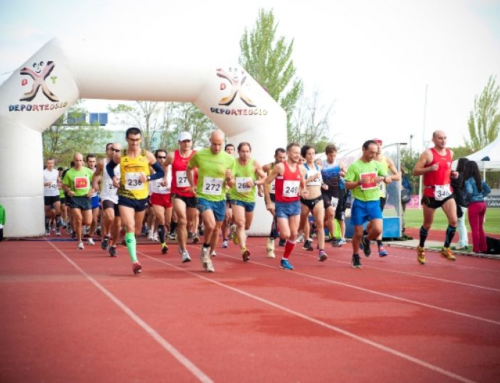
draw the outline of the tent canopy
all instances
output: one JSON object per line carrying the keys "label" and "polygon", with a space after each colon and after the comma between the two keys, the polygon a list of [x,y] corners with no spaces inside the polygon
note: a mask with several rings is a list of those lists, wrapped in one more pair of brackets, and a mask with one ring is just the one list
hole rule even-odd
{"label": "tent canopy", "polygon": [[[482,149],[466,157],[469,160],[477,162],[481,170],[500,170],[500,134],[495,140],[488,145]],[[458,160],[453,162],[453,168],[456,168]],[[489,160],[485,160],[485,158],[489,158]]]}

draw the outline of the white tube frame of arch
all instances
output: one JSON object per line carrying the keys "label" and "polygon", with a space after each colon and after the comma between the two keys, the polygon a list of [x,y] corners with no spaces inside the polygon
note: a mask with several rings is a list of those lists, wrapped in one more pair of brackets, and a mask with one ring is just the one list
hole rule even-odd
{"label": "white tube frame of arch", "polygon": [[[50,41],[15,71],[0,88],[0,202],[6,210],[7,220],[4,230],[5,237],[28,237],[44,235],[42,132],[79,99],[138,100],[192,102],[212,120],[226,134],[228,141],[236,145],[243,141],[251,142],[254,157],[262,163],[271,161],[275,147],[286,147],[286,113],[258,83],[239,66],[220,66],[196,55],[196,49],[192,49],[192,54],[174,52],[164,41],[161,49],[153,52],[131,47],[119,49],[114,42],[91,42],[81,39],[63,39],[57,38]],[[249,233],[253,235],[268,234],[272,218],[266,210],[262,198],[258,197],[254,221]],[[44,62],[45,72],[35,73],[33,63]],[[34,98],[28,101],[25,93],[30,93]]]}

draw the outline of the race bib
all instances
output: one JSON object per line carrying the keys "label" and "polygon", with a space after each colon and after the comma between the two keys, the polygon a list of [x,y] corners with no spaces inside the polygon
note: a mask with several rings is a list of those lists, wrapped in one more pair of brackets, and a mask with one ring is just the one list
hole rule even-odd
{"label": "race bib", "polygon": [[137,172],[127,172],[125,175],[125,189],[130,190],[139,190],[143,189],[143,184],[140,178],[141,173]]}
{"label": "race bib", "polygon": [[177,187],[182,188],[188,187],[190,186],[188,181],[187,178],[186,171],[176,171],[176,179]]}
{"label": "race bib", "polygon": [[49,185],[44,185],[44,188],[47,190],[56,190],[57,188],[57,181],[51,181]]}
{"label": "race bib", "polygon": [[299,189],[300,181],[296,181],[286,180],[283,183],[283,196],[286,197],[290,198],[297,197],[299,193]]}
{"label": "race bib", "polygon": [[436,185],[434,191],[434,197],[437,201],[441,201],[452,195],[452,193],[450,189],[450,184],[445,184],[447,185]]}
{"label": "race bib", "polygon": [[75,190],[89,189],[89,179],[86,177],[75,177],[74,182],[74,186]]}
{"label": "race bib", "polygon": [[203,182],[203,193],[209,195],[221,195],[222,192],[223,180],[219,178],[204,177]]}
{"label": "race bib", "polygon": [[162,186],[163,179],[160,179],[152,181],[153,183],[153,192],[160,194],[167,194],[169,191],[169,187],[165,186]]}
{"label": "race bib", "polygon": [[374,172],[370,172],[372,173],[364,173],[360,174],[360,181],[361,179],[362,183],[360,186],[362,190],[366,190],[375,189],[377,186],[376,182],[375,182],[377,174]]}
{"label": "race bib", "polygon": [[339,199],[335,197],[332,197],[331,200],[331,204],[334,210],[335,209],[336,209],[338,205]]}
{"label": "race bib", "polygon": [[251,191],[252,189],[252,187],[247,186],[247,182],[253,180],[249,177],[236,177],[236,190],[240,193],[247,193]]}

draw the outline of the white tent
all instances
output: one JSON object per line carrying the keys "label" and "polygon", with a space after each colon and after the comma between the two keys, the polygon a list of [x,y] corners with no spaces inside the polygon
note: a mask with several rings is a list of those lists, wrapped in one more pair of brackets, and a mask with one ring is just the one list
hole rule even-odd
{"label": "white tent", "polygon": [[[500,170],[500,134],[495,140],[488,145],[482,149],[466,157],[468,159],[477,162],[481,170]],[[458,160],[453,162],[453,168],[457,168],[456,167]],[[484,160],[485,158],[489,158],[489,160]]]}

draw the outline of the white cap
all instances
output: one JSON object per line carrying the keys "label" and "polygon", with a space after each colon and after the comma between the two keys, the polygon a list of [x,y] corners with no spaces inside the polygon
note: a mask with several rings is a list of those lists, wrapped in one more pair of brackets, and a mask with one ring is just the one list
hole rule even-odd
{"label": "white cap", "polygon": [[184,131],[179,134],[178,141],[181,142],[187,140],[192,140],[192,137],[190,132]]}

